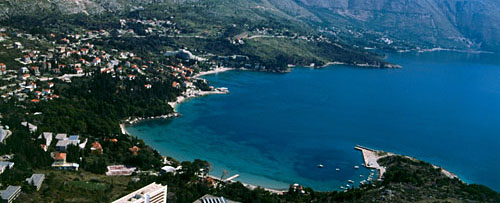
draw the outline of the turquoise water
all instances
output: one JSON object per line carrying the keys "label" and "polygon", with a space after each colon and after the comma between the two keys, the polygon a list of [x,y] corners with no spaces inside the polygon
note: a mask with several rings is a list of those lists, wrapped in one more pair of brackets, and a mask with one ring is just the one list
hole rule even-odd
{"label": "turquoise water", "polygon": [[[500,154],[497,150],[500,143],[500,57],[494,55],[438,52],[415,54],[393,54],[387,60],[405,66],[399,70],[377,69],[368,69],[338,66],[321,69],[295,68],[291,73],[281,74],[235,71],[206,76],[212,85],[228,87],[231,93],[227,95],[215,95],[193,99],[180,105],[177,110],[184,115],[180,118],[144,122],[126,129],[133,134],[143,139],[163,154],[182,160],[205,159],[213,164],[212,175],[220,176],[224,168],[232,174],[240,174],[239,181],[280,189],[296,182],[317,190],[336,190],[350,179],[357,181],[361,180],[360,175],[368,175],[369,171],[362,168],[355,170],[353,166],[362,164],[362,154],[352,148],[357,144],[373,148],[412,156],[446,168],[467,182],[484,184],[500,192]],[[320,163],[324,165],[323,170],[316,167]]]}

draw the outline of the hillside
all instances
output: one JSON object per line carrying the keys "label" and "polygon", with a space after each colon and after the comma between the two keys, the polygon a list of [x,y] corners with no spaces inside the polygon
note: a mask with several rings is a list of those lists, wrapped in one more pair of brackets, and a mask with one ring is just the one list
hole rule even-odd
{"label": "hillside", "polygon": [[[500,29],[500,2],[493,0],[477,0],[473,1],[455,0],[384,0],[370,1],[348,0],[293,0],[296,4],[314,14],[316,18],[321,19],[317,23],[342,27],[346,24],[355,28],[380,32],[387,37],[402,41],[408,41],[418,46],[438,46],[461,49],[475,49],[500,50],[500,35],[496,34]],[[278,6],[283,3],[275,2]],[[293,14],[294,10],[288,12]]]}
{"label": "hillside", "polygon": [[379,0],[375,1],[343,0],[259,0],[245,1],[237,0],[233,1],[223,0],[139,0],[132,1],[122,0],[66,0],[18,1],[9,0],[0,2],[0,19],[19,15],[36,13],[41,10],[66,14],[84,13],[89,14],[98,14],[106,11],[120,13],[132,10],[141,9],[150,5],[169,3],[173,5],[181,6],[188,2],[197,2],[204,5],[213,5],[213,10],[206,10],[220,17],[238,17],[253,20],[273,18],[279,21],[291,21],[295,24],[304,23],[312,27],[304,27],[312,30],[325,29],[334,37],[346,43],[359,46],[374,47],[399,50],[420,48],[424,49],[439,47],[457,49],[489,50],[494,51],[500,49],[500,35],[496,34],[500,31],[500,2],[493,0],[477,0],[473,1],[457,0]]}

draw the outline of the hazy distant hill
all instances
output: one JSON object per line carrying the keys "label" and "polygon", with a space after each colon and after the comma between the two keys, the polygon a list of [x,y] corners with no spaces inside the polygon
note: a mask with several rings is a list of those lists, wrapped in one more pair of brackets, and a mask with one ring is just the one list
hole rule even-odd
{"label": "hazy distant hill", "polygon": [[[336,25],[343,23],[383,32],[390,36],[404,40],[415,41],[422,44],[431,44],[457,48],[478,47],[485,49],[500,50],[500,1],[496,0],[289,0],[307,9],[308,13],[313,13],[321,23]],[[285,1],[274,1],[278,4]],[[289,12],[293,13],[296,8]]]}
{"label": "hazy distant hill", "polygon": [[[142,5],[153,3],[169,2],[178,3],[197,1],[218,4],[218,11],[223,15],[244,15],[250,18],[260,15],[247,15],[257,13],[266,13],[290,19],[294,19],[317,25],[350,31],[352,29],[364,32],[375,32],[380,37],[385,37],[397,41],[427,48],[440,46],[448,48],[469,49],[500,50],[500,1],[496,0],[22,0],[5,0],[0,2],[0,18],[27,13],[36,13],[44,10],[66,13],[87,13],[91,14],[106,11],[118,12],[138,8]],[[239,10],[245,10],[245,12],[234,12]]]}

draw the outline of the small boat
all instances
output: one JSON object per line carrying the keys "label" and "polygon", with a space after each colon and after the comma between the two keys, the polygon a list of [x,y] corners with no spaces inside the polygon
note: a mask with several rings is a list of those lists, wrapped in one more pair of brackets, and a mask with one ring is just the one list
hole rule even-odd
{"label": "small boat", "polygon": [[340,168],[336,168],[336,171],[340,171]]}
{"label": "small boat", "polygon": [[325,166],[321,164],[318,164],[317,167],[319,168],[323,168]]}
{"label": "small boat", "polygon": [[353,184],[355,182],[352,180],[348,180],[349,183]]}
{"label": "small boat", "polygon": [[360,177],[364,177],[364,175],[359,175]]}
{"label": "small boat", "polygon": [[359,166],[354,166],[355,169],[359,169]]}
{"label": "small boat", "polygon": [[340,189],[345,189],[345,187],[344,186],[340,186]]}
{"label": "small boat", "polygon": [[349,188],[352,187],[348,184],[345,185]]}

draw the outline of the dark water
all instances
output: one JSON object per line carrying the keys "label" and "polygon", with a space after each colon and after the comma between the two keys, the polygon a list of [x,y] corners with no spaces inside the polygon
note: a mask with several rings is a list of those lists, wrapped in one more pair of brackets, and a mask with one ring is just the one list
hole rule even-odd
{"label": "dark water", "polygon": [[[359,182],[361,174],[367,176],[368,170],[362,168],[355,170],[353,166],[362,164],[361,153],[353,149],[357,144],[373,148],[412,156],[446,168],[467,182],[484,184],[500,192],[500,154],[498,150],[500,143],[500,57],[496,55],[437,52],[416,54],[393,54],[387,60],[405,66],[401,70],[368,69],[338,66],[318,70],[299,68],[288,74],[279,74],[236,71],[206,76],[212,85],[228,87],[232,94],[226,95],[216,95],[193,99],[177,107],[183,117],[170,120],[145,122],[128,128],[129,132],[141,138],[164,154],[183,160],[204,159],[212,163],[214,167],[213,175],[220,176],[223,169],[242,176],[237,180],[274,188],[287,188],[288,184],[297,182],[317,190],[335,190],[351,179]],[[323,170],[316,167],[320,163],[324,165]]]}

